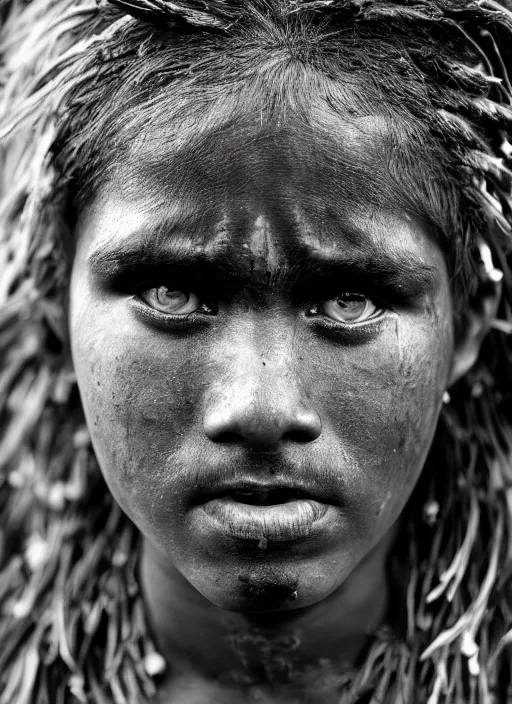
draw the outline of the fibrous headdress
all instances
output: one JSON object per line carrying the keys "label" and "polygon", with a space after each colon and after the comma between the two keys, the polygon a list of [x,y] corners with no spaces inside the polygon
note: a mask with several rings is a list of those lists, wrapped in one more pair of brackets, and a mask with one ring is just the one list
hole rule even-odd
{"label": "fibrous headdress", "polygon": [[[382,629],[340,693],[340,702],[457,704],[512,701],[510,643],[512,639],[512,597],[510,575],[512,552],[512,396],[512,274],[509,254],[512,247],[512,87],[506,70],[512,56],[512,11],[493,0],[251,0],[113,0],[98,5],[88,0],[0,0],[0,462],[0,704],[31,704],[77,702],[141,704],[152,696],[163,662],[151,640],[137,579],[138,534],[106,490],[91,448],[68,355],[65,302],[73,220],[80,201],[104,166],[108,116],[126,108],[132,94],[146,103],[163,86],[190,79],[204,70],[204,45],[213,51],[259,44],[294,53],[296,61],[316,61],[319,72],[338,61],[340,72],[369,75],[382,92],[394,93],[406,118],[421,124],[444,161],[444,175],[456,206],[444,246],[452,255],[453,284],[464,305],[471,305],[476,287],[503,281],[499,311],[475,368],[451,390],[451,401],[444,406],[429,462],[407,509],[394,557],[400,566],[403,620]],[[315,35],[314,47],[302,52],[293,37]]]}

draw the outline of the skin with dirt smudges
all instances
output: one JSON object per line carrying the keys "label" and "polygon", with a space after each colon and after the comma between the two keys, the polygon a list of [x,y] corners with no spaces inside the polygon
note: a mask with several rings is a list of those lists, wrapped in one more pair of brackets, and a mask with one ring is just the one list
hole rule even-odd
{"label": "skin with dirt smudges", "polygon": [[[403,207],[399,191],[392,202],[381,199],[377,181],[386,178],[376,155],[382,127],[374,131],[365,118],[357,129],[340,118],[329,142],[297,124],[209,131],[207,114],[196,139],[184,147],[155,150],[150,127],[80,221],[71,286],[70,326],[74,363],[96,454],[113,496],[144,534],[142,581],[159,646],[174,666],[166,701],[243,702],[257,696],[264,702],[335,702],[336,684],[386,614],[389,595],[385,564],[398,519],[425,464],[442,401],[460,346],[454,345],[452,300],[444,257],[426,223]],[[279,543],[279,515],[271,511],[259,541],[237,538],[239,514],[222,522],[204,510],[204,501],[220,485],[248,479],[269,485],[285,481],[307,489],[323,507],[322,518],[305,523],[304,535],[292,541],[294,527],[283,528],[286,541]]]}

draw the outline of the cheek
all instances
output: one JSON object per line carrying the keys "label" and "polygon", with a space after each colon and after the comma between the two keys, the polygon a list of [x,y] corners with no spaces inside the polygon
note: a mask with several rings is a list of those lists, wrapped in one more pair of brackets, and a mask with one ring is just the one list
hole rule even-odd
{"label": "cheek", "polygon": [[315,370],[317,397],[324,405],[324,427],[329,439],[324,451],[325,458],[342,454],[343,473],[340,478],[350,496],[355,521],[364,521],[366,516],[381,516],[383,521],[395,519],[405,504],[423,468],[435,431],[449,372],[453,342],[450,324],[440,325],[437,319],[427,320],[423,325],[413,324],[404,316],[389,321],[376,341],[340,351],[331,346],[323,357],[323,364]]}
{"label": "cheek", "polygon": [[134,518],[146,509],[145,503],[159,494],[160,487],[169,482],[169,458],[183,442],[185,429],[195,427],[200,420],[207,368],[201,361],[193,344],[162,344],[162,339],[153,334],[135,335],[133,328],[124,328],[112,322],[114,315],[102,316],[101,312],[94,317],[78,315],[72,323],[72,353],[83,405],[97,458],[110,489],[122,507]]}

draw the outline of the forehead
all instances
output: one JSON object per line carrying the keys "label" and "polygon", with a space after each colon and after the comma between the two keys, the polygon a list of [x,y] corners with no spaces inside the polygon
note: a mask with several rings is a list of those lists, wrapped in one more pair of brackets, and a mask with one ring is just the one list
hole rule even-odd
{"label": "forehead", "polygon": [[[294,87],[290,76],[275,86],[267,75],[268,85],[250,81],[236,87],[212,89],[212,96],[197,94],[197,87],[190,86],[167,101],[157,96],[150,107],[134,118],[131,128],[124,130],[121,137],[125,145],[123,156],[112,166],[116,187],[128,198],[149,206],[151,199],[158,208],[169,196],[186,201],[191,206],[195,198],[203,202],[207,191],[218,204],[227,192],[231,201],[261,198],[269,203],[277,185],[280,196],[288,189],[295,199],[300,192],[305,205],[311,198],[321,207],[351,203],[375,208],[395,201],[404,208],[415,209],[409,193],[390,176],[390,162],[410,146],[403,123],[375,107],[371,112],[360,102],[359,95],[363,87],[352,82],[318,85],[315,80],[306,81],[308,91]],[[235,180],[237,184],[236,194],[232,186]],[[315,189],[310,198],[311,185]]]}
{"label": "forehead", "polygon": [[277,96],[269,109],[268,91],[243,88],[237,91],[217,91],[202,100],[192,91],[169,103],[167,111],[157,99],[154,112],[145,112],[142,121],[135,119],[126,132],[124,156],[113,165],[108,182],[100,191],[96,204],[82,220],[92,226],[79,228],[93,234],[98,245],[109,241],[128,242],[134,233],[170,239],[202,248],[238,246],[288,259],[293,258],[299,248],[324,255],[341,250],[398,250],[420,253],[431,235],[405,186],[391,176],[390,163],[400,150],[396,125],[384,114],[370,114],[361,108],[355,85],[347,84],[334,95],[312,90],[308,101]]}

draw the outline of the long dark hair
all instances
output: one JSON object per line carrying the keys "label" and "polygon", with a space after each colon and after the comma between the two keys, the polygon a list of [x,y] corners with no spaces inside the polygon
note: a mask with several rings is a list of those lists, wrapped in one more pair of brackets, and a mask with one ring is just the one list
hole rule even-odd
{"label": "long dark hair", "polygon": [[69,358],[66,318],[66,295],[74,220],[94,194],[95,185],[127,144],[128,125],[161,98],[161,89],[178,81],[184,91],[214,77],[218,84],[248,79],[263,51],[313,69],[328,82],[353,73],[414,143],[395,174],[410,191],[411,208],[419,208],[432,223],[446,254],[452,279],[457,325],[464,325],[464,310],[474,303],[478,288],[503,281],[499,311],[476,365],[447,395],[427,465],[405,512],[394,555],[403,619],[379,632],[340,693],[340,702],[428,703],[506,702],[512,698],[509,644],[512,640],[511,543],[512,490],[511,486],[512,274],[510,267],[512,212],[512,87],[506,70],[512,55],[512,11],[493,0],[182,0],[113,0],[109,3],[65,0],[0,0],[0,425],[0,704],[55,704],[69,701],[141,704],[151,698],[165,664],[152,643],[137,580],[138,534],[108,493],[92,451]]}

